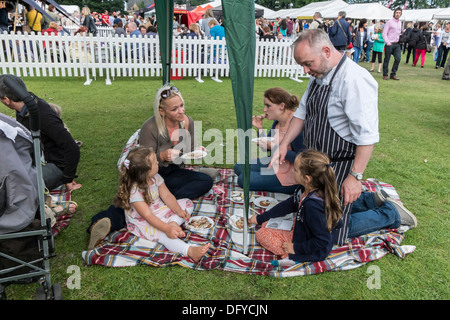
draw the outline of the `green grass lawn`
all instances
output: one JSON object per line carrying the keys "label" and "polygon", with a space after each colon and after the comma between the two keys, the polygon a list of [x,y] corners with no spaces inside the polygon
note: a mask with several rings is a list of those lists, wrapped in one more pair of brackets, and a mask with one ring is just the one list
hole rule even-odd
{"label": "green grass lawn", "polygon": [[[383,258],[351,271],[326,273],[315,275],[280,279],[263,276],[253,276],[220,271],[196,271],[180,267],[159,268],[144,266],[125,268],[109,268],[98,266],[85,266],[81,254],[88,244],[87,228],[93,215],[109,207],[117,187],[117,175],[116,162],[127,139],[153,112],[154,94],[161,84],[161,78],[116,78],[110,86],[106,86],[104,80],[99,78],[89,86],[83,86],[84,78],[24,78],[29,90],[48,101],[61,105],[63,109],[63,118],[75,139],[83,141],[77,181],[84,186],[71,194],[80,206],[68,228],[55,238],[57,257],[51,260],[52,283],[60,283],[63,287],[63,298],[67,300],[164,299],[252,300],[343,299],[353,300],[392,299],[449,299],[449,219],[450,81],[441,81],[442,69],[435,70],[429,53],[425,68],[412,67],[401,62],[398,74],[400,81],[383,81],[381,74],[373,73],[379,84],[379,119],[380,141],[376,146],[365,175],[393,185],[404,203],[418,218],[418,227],[407,232],[403,244],[417,246],[416,250],[403,260],[391,254]],[[230,79],[224,78],[221,84],[206,78],[202,84],[191,78],[172,82],[182,91],[188,114],[202,123],[204,131],[213,127],[223,131],[237,127]],[[301,97],[307,85],[307,79],[302,83],[284,79],[266,79],[256,78],[254,94],[254,114],[259,114],[263,108],[263,92],[270,87],[280,86]],[[36,284],[8,286],[6,290],[9,300],[34,299]],[[66,269],[73,264],[81,268],[81,289],[68,289],[66,284],[70,274]],[[381,289],[368,289],[367,282],[371,275],[370,266],[377,266],[381,273]],[[0,112],[13,116],[13,112],[0,105]],[[360,63],[365,68],[370,69],[370,64]]]}

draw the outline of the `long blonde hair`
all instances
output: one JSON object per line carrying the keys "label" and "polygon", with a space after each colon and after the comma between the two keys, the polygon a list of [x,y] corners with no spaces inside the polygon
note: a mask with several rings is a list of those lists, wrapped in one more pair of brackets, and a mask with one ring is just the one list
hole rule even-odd
{"label": "long blonde hair", "polygon": [[[182,101],[182,102],[184,106],[184,100],[180,92],[176,92],[173,90],[171,90],[172,86],[168,84],[166,84],[158,90],[155,96],[154,105],[154,115],[159,135],[163,137],[166,137],[166,124],[164,119],[159,112],[160,108],[165,109],[166,105],[165,107],[164,101],[173,98],[174,96],[178,96]],[[161,96],[162,92],[169,89],[170,89],[170,96],[164,99]],[[184,122],[185,121],[181,122],[181,126],[184,127]]]}
{"label": "long blonde hair", "polygon": [[321,152],[313,150],[305,150],[297,155],[294,163],[294,167],[299,170],[303,177],[307,175],[311,177],[311,187],[319,191],[318,194],[323,198],[327,223],[327,228],[330,233],[335,226],[336,226],[342,216],[342,210],[340,202],[334,169],[331,166],[329,157],[325,154]]}
{"label": "long blonde hair", "polygon": [[148,204],[153,203],[148,191],[148,172],[152,169],[152,165],[150,157],[155,152],[150,148],[140,146],[132,149],[124,162],[120,167],[119,182],[119,187],[116,195],[114,199],[114,204],[118,207],[128,210],[131,208],[130,201],[130,196],[132,191],[135,187],[142,191],[144,197],[144,201]]}
{"label": "long blonde hair", "polygon": [[81,12],[82,16],[87,16],[91,14],[90,8],[86,6],[82,8]]}

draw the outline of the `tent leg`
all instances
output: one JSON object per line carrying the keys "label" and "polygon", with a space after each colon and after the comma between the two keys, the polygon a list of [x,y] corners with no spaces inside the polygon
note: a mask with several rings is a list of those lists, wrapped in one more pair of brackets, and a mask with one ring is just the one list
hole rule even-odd
{"label": "tent leg", "polygon": [[106,85],[112,85],[111,78],[110,80],[109,68],[107,68],[106,71],[107,75],[105,81]]}
{"label": "tent leg", "polygon": [[220,83],[224,82],[218,78],[217,74],[215,75],[213,76],[215,77],[211,77],[212,80],[219,83]]}
{"label": "tent leg", "polygon": [[297,78],[291,77],[288,79],[301,83],[304,81],[302,80]]}
{"label": "tent leg", "polygon": [[85,85],[90,85],[92,81],[92,80],[89,75],[89,70],[90,69],[86,68],[86,80],[84,84]]}
{"label": "tent leg", "polygon": [[204,83],[204,80],[202,80],[200,75],[194,79],[196,80],[196,81],[200,83]]}

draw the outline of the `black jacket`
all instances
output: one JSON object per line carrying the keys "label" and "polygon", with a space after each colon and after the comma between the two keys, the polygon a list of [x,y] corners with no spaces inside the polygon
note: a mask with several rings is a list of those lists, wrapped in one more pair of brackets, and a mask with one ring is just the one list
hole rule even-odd
{"label": "black jacket", "polygon": [[[63,122],[59,116],[50,106],[47,102],[35,96],[38,102],[41,139],[45,160],[50,163],[54,163],[59,168],[63,171],[63,184],[72,182],[76,175],[77,166],[80,159],[80,150],[74,139],[65,127]],[[18,112],[16,115],[16,120],[30,130],[29,117],[28,111],[23,117]]]}
{"label": "black jacket", "polygon": [[427,44],[430,44],[431,37],[431,33],[428,31],[421,32],[423,31],[421,31],[415,48],[418,49],[425,49],[427,48]]}
{"label": "black jacket", "polygon": [[84,20],[82,25],[86,27],[87,28],[89,33],[93,34],[95,36],[97,35],[98,31],[93,18],[91,15],[87,15]]}
{"label": "black jacket", "polygon": [[418,41],[421,33],[421,30],[414,28],[413,28],[409,34],[408,33],[407,40],[408,46],[412,47],[416,47]]}

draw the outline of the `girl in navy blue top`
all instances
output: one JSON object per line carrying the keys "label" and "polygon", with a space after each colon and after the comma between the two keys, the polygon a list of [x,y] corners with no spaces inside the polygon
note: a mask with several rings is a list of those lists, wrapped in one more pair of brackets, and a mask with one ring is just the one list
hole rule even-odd
{"label": "girl in navy blue top", "polygon": [[[273,263],[277,265],[293,264],[297,262],[305,262],[322,261],[328,256],[337,237],[337,230],[341,225],[341,217],[342,213],[334,171],[330,164],[329,158],[323,153],[312,150],[306,150],[297,156],[294,163],[294,173],[296,181],[300,184],[294,195],[262,214],[253,216],[249,219],[249,223],[263,225],[256,233],[256,238],[260,245],[282,258],[282,263]],[[268,219],[281,217],[294,212],[294,223],[290,231],[270,228],[266,227]]]}

